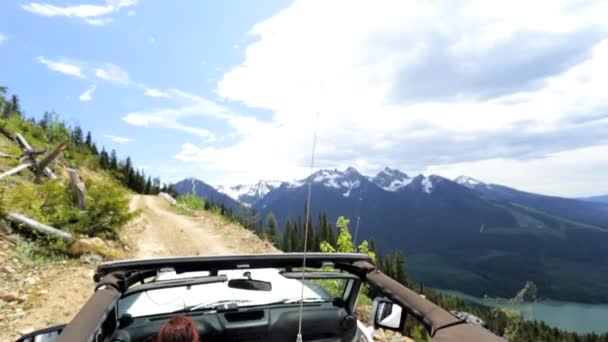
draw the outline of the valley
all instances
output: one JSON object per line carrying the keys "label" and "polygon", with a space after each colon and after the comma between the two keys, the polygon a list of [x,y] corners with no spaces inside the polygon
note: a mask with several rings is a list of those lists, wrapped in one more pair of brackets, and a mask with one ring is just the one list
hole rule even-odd
{"label": "valley", "polygon": [[262,181],[250,186],[222,187],[215,188],[197,179],[187,179],[175,184],[178,193],[193,193],[219,203],[235,213],[245,212],[261,223],[270,212],[276,217],[282,231],[288,222],[296,222],[304,217],[304,206],[308,183],[312,185],[312,199],[311,210],[313,221],[323,212],[331,223],[342,215],[359,224],[355,234],[357,240],[374,239],[380,254],[387,254],[397,250],[403,251],[406,257],[406,267],[416,281],[427,286],[453,289],[481,297],[485,295],[510,298],[529,280],[538,285],[540,298],[589,303],[608,303],[608,251],[604,247],[608,242],[608,205],[597,201],[587,201],[534,194],[495,184],[489,184],[464,176],[452,180],[436,175],[411,177],[398,170],[386,168],[374,176],[364,176],[352,167],[343,171],[335,170],[319,170],[308,178],[292,182]]}
{"label": "valley", "polygon": [[608,331],[606,324],[606,317],[608,317],[608,304],[590,304],[551,300],[541,300],[534,302],[515,303],[503,298],[482,298],[469,295],[462,292],[450,290],[437,290],[442,293],[464,299],[470,302],[491,307],[505,308],[518,311],[525,319],[542,321],[550,326],[579,333],[589,333],[594,332],[599,334]]}

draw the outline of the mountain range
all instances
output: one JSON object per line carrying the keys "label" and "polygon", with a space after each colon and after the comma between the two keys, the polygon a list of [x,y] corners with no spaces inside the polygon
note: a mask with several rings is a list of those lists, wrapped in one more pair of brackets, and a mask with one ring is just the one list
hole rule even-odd
{"label": "mountain range", "polygon": [[190,178],[176,184],[176,190],[181,194],[191,192],[231,208],[237,208],[243,205],[250,207],[262,218],[272,212],[282,226],[286,220],[304,216],[304,208],[309,184],[312,190],[311,211],[313,218],[323,211],[333,223],[341,215],[361,224],[351,226],[351,232],[357,241],[372,238],[376,240],[380,253],[402,250],[407,257],[409,272],[419,281],[433,287],[455,289],[479,296],[486,295],[511,297],[529,280],[534,281],[539,289],[539,295],[549,298],[588,302],[608,302],[608,204],[594,199],[573,199],[529,193],[502,185],[486,183],[464,176],[452,180],[436,175],[411,177],[396,169],[386,168],[373,177],[363,175],[352,167],[345,170],[320,170],[304,179],[290,182],[276,181],[261,181],[252,185],[224,186],[213,187],[199,180]]}

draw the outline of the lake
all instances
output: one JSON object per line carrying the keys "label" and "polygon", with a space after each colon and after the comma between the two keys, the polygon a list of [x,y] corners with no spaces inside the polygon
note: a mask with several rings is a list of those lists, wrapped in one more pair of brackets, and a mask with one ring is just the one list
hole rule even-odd
{"label": "lake", "polygon": [[608,304],[590,304],[552,300],[541,300],[534,303],[523,303],[519,304],[511,303],[506,299],[484,299],[472,296],[458,291],[438,289],[438,291],[465,299],[480,304],[496,307],[502,307],[519,311],[524,318],[532,320],[542,320],[547,324],[563,330],[585,333],[592,332],[601,333],[608,332]]}

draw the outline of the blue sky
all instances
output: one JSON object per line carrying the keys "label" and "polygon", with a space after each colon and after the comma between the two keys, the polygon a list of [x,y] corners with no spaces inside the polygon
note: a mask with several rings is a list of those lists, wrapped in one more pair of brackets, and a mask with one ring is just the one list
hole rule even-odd
{"label": "blue sky", "polygon": [[122,156],[131,155],[136,165],[171,182],[192,175],[214,184],[249,183],[261,178],[289,180],[307,175],[313,129],[318,131],[317,167],[334,168],[353,166],[370,175],[387,165],[414,174],[467,175],[528,190],[557,195],[578,196],[608,193],[608,121],[607,74],[608,46],[607,4],[601,1],[541,1],[537,2],[447,1],[261,1],[43,0],[0,2],[0,83],[19,95],[27,115],[39,117],[44,110],[55,110],[67,121],[92,131],[98,144],[117,149]]}

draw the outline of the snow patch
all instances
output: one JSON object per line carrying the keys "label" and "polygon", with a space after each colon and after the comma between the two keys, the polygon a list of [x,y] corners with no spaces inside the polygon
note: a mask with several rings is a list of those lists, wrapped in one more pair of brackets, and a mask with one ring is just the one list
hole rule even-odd
{"label": "snow patch", "polygon": [[400,179],[396,179],[392,180],[390,184],[387,186],[382,188],[388,191],[395,192],[402,188],[403,188],[411,183],[412,179],[410,178],[404,178]]}
{"label": "snow patch", "polygon": [[353,189],[355,189],[359,187],[360,185],[360,181],[358,180],[355,181],[351,183],[345,182],[341,183],[347,188],[347,191],[346,192],[342,194],[344,197],[349,197]]}
{"label": "snow patch", "polygon": [[460,176],[453,180],[457,183],[461,185],[468,186],[474,186],[482,184],[485,184],[473,178],[466,176]]}
{"label": "snow patch", "polygon": [[428,177],[424,177],[421,182],[423,192],[430,194],[432,191],[433,185],[431,181]]}

